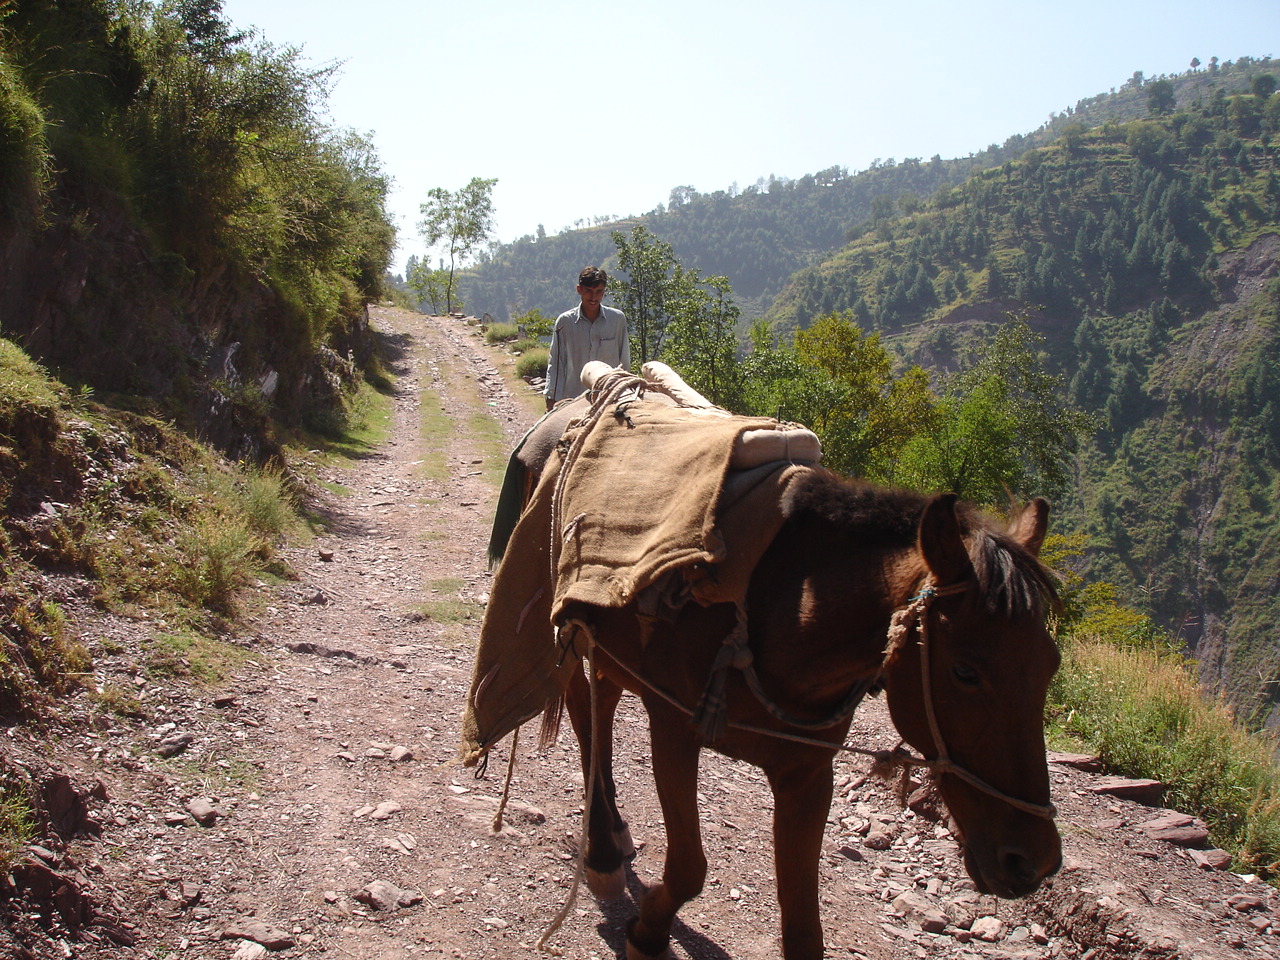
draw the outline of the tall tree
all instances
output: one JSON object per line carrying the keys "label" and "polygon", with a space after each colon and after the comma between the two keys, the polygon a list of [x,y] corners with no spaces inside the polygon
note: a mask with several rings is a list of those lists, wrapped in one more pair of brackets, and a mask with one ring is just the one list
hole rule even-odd
{"label": "tall tree", "polygon": [[662,360],[679,371],[684,378],[715,404],[730,410],[740,410],[743,398],[741,371],[737,356],[736,325],[740,312],[733,300],[728,280],[723,277],[701,278],[698,271],[678,269],[673,279],[674,296],[670,298],[672,314],[662,355]]}
{"label": "tall tree", "polygon": [[433,313],[439,313],[439,307],[445,301],[448,284],[448,273],[442,269],[433,269],[425,258],[420,261],[415,257],[411,257],[406,270],[406,283],[414,293],[419,307],[429,303]]}
{"label": "tall tree", "polygon": [[925,489],[949,491],[983,504],[1002,505],[1011,497],[1056,496],[1065,488],[1077,443],[1092,425],[1092,419],[1067,402],[1061,379],[1047,372],[1037,349],[1043,338],[1033,332],[1024,318],[1014,318],[1001,328],[979,361],[952,380],[931,428],[912,437],[903,453],[898,481]]}
{"label": "tall tree", "polygon": [[494,228],[494,217],[492,204],[492,191],[497,182],[496,178],[487,179],[475,177],[467,185],[454,192],[437,186],[429,191],[427,201],[419,206],[423,218],[418,225],[419,233],[429,248],[441,246],[447,250],[449,259],[448,276],[445,293],[447,311],[452,312],[457,268],[465,263],[472,253],[487,240]]}
{"label": "tall tree", "polygon": [[1176,105],[1175,90],[1172,80],[1162,78],[1150,84],[1147,90],[1148,103],[1151,113],[1156,115],[1171,113]]}
{"label": "tall tree", "polygon": [[617,230],[611,235],[617,249],[619,269],[626,277],[618,277],[613,286],[614,298],[627,317],[632,334],[633,358],[638,347],[640,364],[659,357],[670,316],[668,301],[672,292],[672,279],[681,269],[670,244],[655,237],[642,225],[636,225],[629,236]]}
{"label": "tall tree", "polygon": [[930,428],[935,404],[925,372],[915,365],[894,377],[892,358],[880,343],[878,334],[867,334],[856,326],[848,314],[829,314],[814,321],[808,328],[797,333],[793,348],[779,345],[767,322],[759,321],[751,330],[752,350],[742,363],[746,406],[749,413],[802,422],[818,434],[823,444],[823,462],[838,471],[878,481],[894,482],[898,451],[917,433]]}

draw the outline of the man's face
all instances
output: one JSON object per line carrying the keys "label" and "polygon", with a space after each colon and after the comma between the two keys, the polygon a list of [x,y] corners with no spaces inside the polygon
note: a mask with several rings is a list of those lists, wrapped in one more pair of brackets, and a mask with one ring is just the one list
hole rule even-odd
{"label": "man's face", "polygon": [[583,308],[588,317],[593,319],[599,315],[601,304],[607,289],[605,283],[594,286],[578,285],[576,289],[581,299]]}

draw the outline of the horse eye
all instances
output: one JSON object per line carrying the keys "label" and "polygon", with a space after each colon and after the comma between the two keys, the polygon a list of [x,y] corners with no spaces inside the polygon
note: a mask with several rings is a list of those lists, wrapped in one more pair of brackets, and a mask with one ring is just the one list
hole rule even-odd
{"label": "horse eye", "polygon": [[958,662],[953,665],[953,674],[960,683],[969,686],[976,686],[980,685],[980,676],[977,670],[970,665],[965,663]]}

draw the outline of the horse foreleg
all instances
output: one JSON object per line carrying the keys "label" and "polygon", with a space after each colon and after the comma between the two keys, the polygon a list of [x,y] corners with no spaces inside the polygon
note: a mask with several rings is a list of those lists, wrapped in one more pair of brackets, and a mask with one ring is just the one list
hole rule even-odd
{"label": "horse foreleg", "polygon": [[[613,721],[623,689],[605,677],[597,677],[594,728],[599,738],[598,765],[589,816],[586,858],[586,876],[589,889],[600,899],[617,899],[625,894],[624,859],[635,852],[629,832],[616,807],[616,787],[612,770]],[[590,683],[582,671],[575,671],[566,693],[566,708],[579,743],[585,785],[592,776],[592,739],[593,729]]]}
{"label": "horse foreleg", "polygon": [[707,862],[702,846],[697,800],[697,783],[700,741],[690,728],[686,716],[673,711],[662,701],[646,698],[645,704],[649,714],[653,773],[664,820],[667,844],[662,881],[647,890],[642,899],[639,918],[628,928],[628,960],[668,957],[671,926],[679,908],[702,891],[707,871]]}
{"label": "horse foreleg", "polygon": [[785,771],[769,772],[768,776],[774,798],[774,834],[775,868],[782,929],[783,953],[784,960],[821,960],[824,954],[822,931],[818,905],[818,864],[825,827],[832,797],[832,770],[829,759],[821,758],[810,766],[799,767],[790,763]]}

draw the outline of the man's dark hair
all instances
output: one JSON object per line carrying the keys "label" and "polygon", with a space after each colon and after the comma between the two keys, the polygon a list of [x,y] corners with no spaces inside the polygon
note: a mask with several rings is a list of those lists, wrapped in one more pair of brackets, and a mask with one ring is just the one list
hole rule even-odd
{"label": "man's dark hair", "polygon": [[580,273],[578,280],[578,285],[588,287],[594,287],[608,284],[608,274],[602,269],[596,266],[586,266]]}

